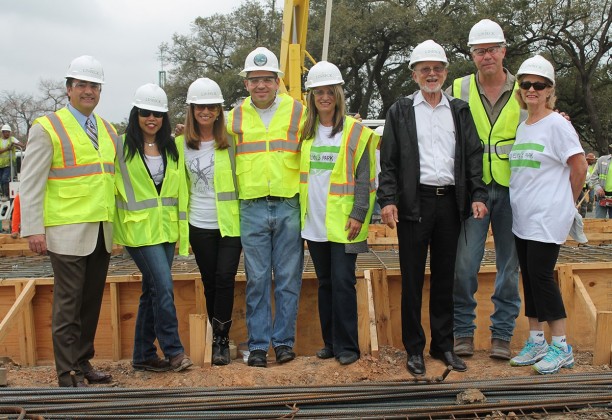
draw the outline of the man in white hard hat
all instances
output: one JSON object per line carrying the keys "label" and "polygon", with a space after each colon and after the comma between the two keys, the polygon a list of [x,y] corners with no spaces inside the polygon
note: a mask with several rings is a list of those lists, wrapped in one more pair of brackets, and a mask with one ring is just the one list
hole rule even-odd
{"label": "man in white hard hat", "polygon": [[[227,131],[234,137],[237,181],[239,187],[240,209],[240,229],[247,277],[246,294],[246,315],[249,351],[248,366],[267,367],[267,350],[273,345],[277,363],[285,363],[294,359],[295,331],[303,265],[303,245],[300,228],[300,210],[298,192],[300,179],[299,168],[299,141],[305,116],[305,109],[302,104],[286,94],[278,93],[280,79],[283,75],[279,68],[277,57],[268,48],[258,47],[247,56],[244,69],[239,73],[244,79],[244,86],[250,95],[228,114]],[[271,299],[272,273],[274,274],[275,317],[271,315]]]}
{"label": "man in white hard hat", "polygon": [[609,176],[610,171],[610,167],[612,164],[612,144],[608,145],[609,153],[600,157],[597,161],[595,168],[591,175],[590,182],[595,192],[595,217],[601,219],[612,218],[612,176]]}
{"label": "man in white hard hat", "polygon": [[69,102],[67,107],[35,120],[29,135],[28,146],[23,164],[20,191],[22,206],[22,236],[28,239],[30,249],[39,254],[49,254],[54,273],[52,333],[55,362],[59,386],[87,386],[85,379],[90,383],[109,383],[112,379],[110,374],[94,369],[90,362],[94,355],[94,343],[112,244],[112,222],[115,210],[114,189],[114,164],[117,135],[111,124],[94,113],[100,98],[104,76],[101,64],[92,56],[81,56],[72,61],[65,77]]}
{"label": "man in white hard hat", "polygon": [[382,209],[382,222],[398,230],[399,252],[402,277],[402,333],[403,343],[408,354],[407,369],[412,375],[423,375],[426,371],[423,356],[425,336],[421,322],[422,291],[428,248],[430,253],[430,300],[429,305],[431,334],[430,355],[459,371],[466,371],[467,365],[453,352],[453,299],[452,295],[457,244],[461,223],[469,218],[482,219],[487,213],[486,205],[487,193],[482,178],[482,148],[467,103],[443,93],[441,89],[446,79],[448,62],[443,48],[431,39],[416,46],[412,52],[409,65],[413,72],[413,79],[419,86],[419,91],[396,102],[387,113],[381,148],[381,170],[377,195]]}
{"label": "man in white hard hat", "polygon": [[512,214],[509,198],[509,187],[510,169],[508,155],[511,150],[519,123],[526,118],[526,112],[521,110],[513,93],[517,88],[515,78],[503,65],[506,49],[506,42],[501,26],[488,19],[483,19],[474,25],[470,31],[468,44],[478,72],[455,80],[448,90],[454,96],[468,102],[480,139],[484,146],[483,165],[483,180],[487,186],[489,198],[487,205],[489,215],[480,219],[469,219],[463,226],[459,239],[454,288],[455,316],[454,322],[455,352],[462,356],[472,356],[474,349],[474,333],[477,301],[474,297],[478,287],[478,273],[484,253],[486,239],[490,224],[494,238],[497,274],[492,298],[494,309],[490,316],[491,342],[490,357],[507,360],[511,358],[510,343],[521,304],[518,286],[518,260],[512,233]]}
{"label": "man in white hard hat", "polygon": [[8,200],[9,196],[9,184],[11,180],[11,166],[16,160],[15,148],[23,149],[23,146],[15,137],[11,136],[12,129],[8,124],[4,124],[1,128],[2,135],[0,141],[0,180],[2,199]]}

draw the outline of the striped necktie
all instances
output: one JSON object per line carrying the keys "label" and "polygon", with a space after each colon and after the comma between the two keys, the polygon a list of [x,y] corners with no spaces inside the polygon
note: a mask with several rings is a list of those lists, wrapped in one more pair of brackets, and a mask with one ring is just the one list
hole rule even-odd
{"label": "striped necktie", "polygon": [[90,139],[93,145],[96,150],[98,149],[98,145],[97,132],[95,127],[91,118],[88,117],[86,121],[86,132]]}

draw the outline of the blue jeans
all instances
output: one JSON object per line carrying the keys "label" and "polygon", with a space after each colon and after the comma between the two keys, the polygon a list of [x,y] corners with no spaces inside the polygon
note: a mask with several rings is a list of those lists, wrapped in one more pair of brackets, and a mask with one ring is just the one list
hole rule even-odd
{"label": "blue jeans", "polygon": [[521,303],[518,284],[519,263],[512,230],[512,214],[508,188],[498,184],[493,181],[487,187],[489,198],[487,203],[488,213],[483,219],[468,218],[462,227],[459,239],[455,271],[454,296],[454,336],[457,338],[473,336],[476,327],[474,322],[477,303],[474,296],[478,288],[478,273],[484,253],[485,242],[490,222],[494,238],[497,271],[493,296],[494,311],[490,316],[492,337],[510,342],[515,326],[515,320],[519,314]]}
{"label": "blue jeans", "polygon": [[599,203],[599,197],[595,197],[596,202],[595,207],[595,217],[599,219],[604,219],[608,218],[612,219],[612,207],[600,206]]}
{"label": "blue jeans", "polygon": [[169,359],[184,352],[178,333],[178,322],[174,303],[173,284],[171,273],[171,268],[175,250],[175,243],[165,243],[150,246],[134,247],[125,247],[142,273],[142,289],[136,322],[134,343],[133,362],[138,363],[157,358],[157,350],[154,343],[156,338],[165,357]]}
{"label": "blue jeans", "polygon": [[8,197],[9,193],[9,184],[11,180],[10,178],[11,172],[11,168],[9,165],[8,167],[4,167],[0,168],[0,181],[1,193],[6,196]]}
{"label": "blue jeans", "polygon": [[[240,201],[240,225],[245,267],[247,277],[246,292],[246,316],[249,350],[268,350],[271,342],[274,348],[282,345],[293,347],[295,340],[295,330],[302,279],[303,263],[303,241],[301,237],[299,200],[297,195],[291,198],[269,201],[264,198]],[[271,298],[272,272],[274,272],[275,319],[272,319]]]}

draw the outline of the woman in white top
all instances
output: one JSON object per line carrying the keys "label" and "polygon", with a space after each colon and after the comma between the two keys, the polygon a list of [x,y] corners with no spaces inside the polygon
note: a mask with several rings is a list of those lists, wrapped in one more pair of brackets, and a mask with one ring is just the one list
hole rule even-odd
{"label": "woman in white top", "polygon": [[[528,110],[528,119],[517,128],[516,141],[509,156],[511,165],[510,198],[513,215],[513,228],[523,282],[525,313],[529,322],[530,336],[520,354],[509,361],[512,366],[533,365],[534,370],[542,374],[554,373],[563,367],[572,367],[574,362],[572,347],[566,343],[565,322],[566,314],[560,290],[554,279],[554,269],[561,245],[565,242],[576,214],[575,203],[585,178],[587,163],[577,135],[570,122],[553,110],[556,99],[554,87],[554,70],[552,64],[542,57],[537,55],[523,62],[517,74],[520,89],[515,94],[522,108]],[[548,324],[552,337],[551,345],[547,344],[543,331],[544,322]]]}
{"label": "woman in white top", "polygon": [[355,272],[357,252],[369,252],[366,241],[369,222],[374,204],[375,152],[374,132],[353,118],[345,116],[345,102],[342,77],[337,67],[329,62],[321,61],[311,68],[306,83],[308,90],[308,109],[302,137],[300,171],[300,197],[302,237],[307,240],[309,252],[319,281],[318,306],[324,346],[316,355],[322,359],[335,357],[341,365],[346,365],[355,362],[360,356],[358,343],[356,283]]}
{"label": "woman in white top", "polygon": [[239,228],[239,208],[235,177],[235,168],[231,138],[227,136],[222,105],[224,100],[219,85],[211,79],[199,78],[190,85],[187,97],[188,106],[184,130],[184,140],[178,142],[184,146],[186,166],[190,184],[189,219],[189,239],[202,277],[208,317],[213,328],[213,351],[212,362],[216,365],[226,365],[230,363],[229,344],[229,337],[234,299],[234,285],[242,247]]}

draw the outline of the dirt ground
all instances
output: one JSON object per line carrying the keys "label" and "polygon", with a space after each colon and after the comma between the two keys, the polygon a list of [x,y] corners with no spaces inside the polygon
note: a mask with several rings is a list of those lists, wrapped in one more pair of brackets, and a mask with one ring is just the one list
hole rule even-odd
{"label": "dirt ground", "polygon": [[[405,381],[413,379],[405,367],[406,353],[395,348],[383,347],[377,359],[366,355],[350,366],[341,366],[334,359],[320,360],[314,356],[300,356],[293,361],[283,365],[275,364],[273,354],[268,359],[268,368],[253,368],[246,365],[241,358],[233,360],[229,366],[214,366],[207,368],[194,367],[179,373],[171,372],[159,373],[134,371],[129,360],[115,362],[103,360],[94,360],[93,364],[98,368],[112,373],[114,380],[110,386],[125,388],[207,387],[294,386],[327,385],[366,382],[389,381]],[[469,369],[465,372],[451,372],[446,380],[492,379],[498,377],[519,377],[537,375],[530,367],[511,367],[508,362],[491,359],[486,351],[477,351],[473,357],[465,358]],[[23,367],[7,361],[3,367],[7,369],[7,381],[9,387],[51,387],[58,386],[53,366]],[[592,354],[588,352],[575,352],[576,363],[573,369],[563,369],[561,373],[607,372],[612,370],[610,366],[591,366]],[[442,363],[425,355],[427,376],[440,376],[445,368]]]}

